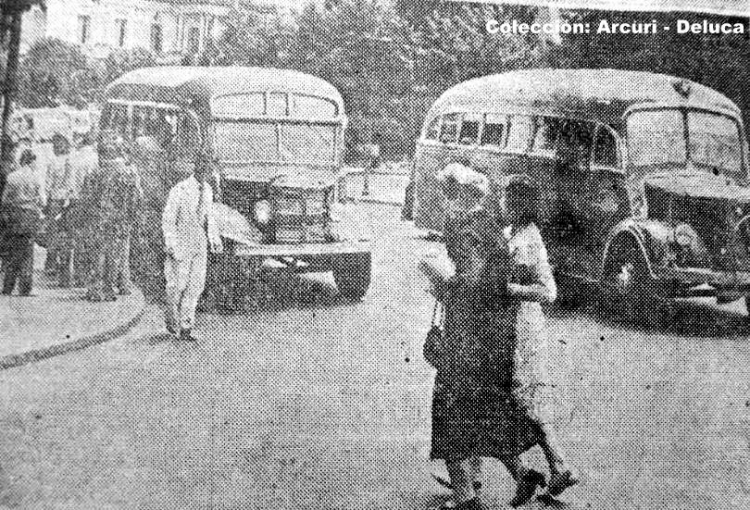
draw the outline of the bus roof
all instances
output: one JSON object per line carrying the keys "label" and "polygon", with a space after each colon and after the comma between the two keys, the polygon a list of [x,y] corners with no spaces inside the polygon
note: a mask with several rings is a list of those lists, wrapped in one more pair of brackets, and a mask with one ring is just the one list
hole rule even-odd
{"label": "bus roof", "polygon": [[106,90],[106,99],[118,99],[167,103],[181,103],[188,99],[196,100],[200,105],[207,105],[212,97],[223,95],[251,92],[273,91],[295,93],[315,96],[329,99],[335,102],[343,112],[343,101],[340,94],[335,87],[323,79],[297,71],[254,67],[179,67],[165,66],[138,69],[125,74],[110,84]]}
{"label": "bus roof", "polygon": [[[464,112],[526,113],[596,120],[606,123],[619,123],[628,108],[637,105],[658,104],[680,106],[690,106],[724,111],[739,118],[740,110],[730,99],[715,90],[691,81],[667,75],[643,72],[608,69],[533,69],[499,74],[473,79],[456,85],[441,95],[429,111],[427,122],[439,113]],[[685,95],[678,92],[680,81],[689,86],[689,94]]]}

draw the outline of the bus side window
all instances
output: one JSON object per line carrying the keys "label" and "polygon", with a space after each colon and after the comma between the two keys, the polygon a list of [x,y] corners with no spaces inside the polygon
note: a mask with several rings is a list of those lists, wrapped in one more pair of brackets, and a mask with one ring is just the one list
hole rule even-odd
{"label": "bus side window", "polygon": [[460,144],[465,145],[473,145],[478,142],[480,122],[480,117],[476,115],[466,114],[463,119],[458,139]]}
{"label": "bus side window", "polygon": [[108,104],[105,108],[102,117],[102,125],[105,129],[112,130],[121,136],[126,137],[128,129],[128,109],[126,105],[122,104]]}
{"label": "bus side window", "polygon": [[506,115],[486,114],[484,128],[482,134],[481,144],[502,148],[505,144],[507,132],[508,119]]}
{"label": "bus side window", "polygon": [[444,114],[440,132],[440,141],[443,143],[456,143],[458,135],[458,129],[460,121],[460,114],[454,113],[450,114]]}
{"label": "bus side window", "polygon": [[440,131],[440,123],[441,117],[437,115],[429,124],[425,135],[425,139],[430,140],[438,140],[439,135]]}
{"label": "bus side window", "polygon": [[533,119],[530,117],[522,115],[514,115],[511,119],[507,144],[507,149],[512,151],[525,152],[528,148],[533,131],[534,126]]}
{"label": "bus side window", "polygon": [[179,116],[176,143],[177,159],[192,159],[200,146],[201,142],[200,137],[199,127],[195,118],[189,114],[183,114]]}
{"label": "bus side window", "polygon": [[616,139],[608,127],[604,126],[599,126],[595,141],[594,150],[594,156],[593,165],[614,168],[619,168],[618,161]]}
{"label": "bus side window", "polygon": [[558,119],[550,117],[537,117],[537,127],[532,148],[532,152],[543,155],[554,156],[558,136],[560,131],[561,121]]}

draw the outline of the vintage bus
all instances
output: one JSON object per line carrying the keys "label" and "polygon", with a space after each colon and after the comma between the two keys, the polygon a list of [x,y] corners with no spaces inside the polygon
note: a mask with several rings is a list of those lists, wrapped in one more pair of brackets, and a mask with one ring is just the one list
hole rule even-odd
{"label": "vintage bus", "polygon": [[344,132],[347,121],[341,96],[334,86],[321,79],[295,71],[261,68],[234,67],[160,67],[139,69],[126,74],[108,86],[100,128],[116,130],[135,147],[134,152],[151,161],[156,177],[168,181],[167,187],[145,185],[146,192],[160,196],[147,197],[147,202],[156,205],[169,187],[192,172],[198,150],[207,150],[216,165],[220,201],[244,215],[260,234],[254,243],[228,242],[229,256],[247,261],[275,260],[277,264],[297,272],[332,272],[340,292],[349,298],[362,298],[370,285],[370,245],[365,239],[343,239],[336,234],[332,209],[336,200],[344,147]]}
{"label": "vintage bus", "polygon": [[615,70],[559,70],[539,69],[500,74],[467,81],[447,90],[430,108],[417,146],[413,174],[415,226],[431,231],[440,231],[444,218],[444,205],[434,175],[448,163],[459,161],[487,174],[499,194],[508,175],[527,174],[537,182],[541,191],[541,227],[564,297],[571,298],[581,282],[597,283],[608,303],[621,303],[628,314],[648,315],[676,297],[715,296],[720,303],[750,296],[750,196],[746,137],[739,108],[723,94],[696,83],[667,75]]}

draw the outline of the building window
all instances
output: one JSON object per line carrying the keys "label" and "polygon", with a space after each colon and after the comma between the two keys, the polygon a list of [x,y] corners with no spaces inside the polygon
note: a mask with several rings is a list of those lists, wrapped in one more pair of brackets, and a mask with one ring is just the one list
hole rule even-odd
{"label": "building window", "polygon": [[78,39],[81,44],[87,44],[90,39],[90,23],[91,19],[90,16],[82,15],[78,17]]}
{"label": "building window", "polygon": [[124,47],[126,43],[127,29],[127,19],[116,19],[117,37],[117,45],[120,47]]}
{"label": "building window", "polygon": [[151,50],[157,53],[161,53],[163,49],[163,43],[162,26],[159,24],[153,24],[151,27]]}
{"label": "building window", "polygon": [[196,54],[199,52],[200,42],[200,27],[191,27],[188,32],[188,42],[187,49],[190,54]]}

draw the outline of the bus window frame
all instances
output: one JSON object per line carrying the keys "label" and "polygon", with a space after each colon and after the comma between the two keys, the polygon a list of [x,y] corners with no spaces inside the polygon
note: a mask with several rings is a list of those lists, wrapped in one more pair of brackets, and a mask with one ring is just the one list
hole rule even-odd
{"label": "bus window frame", "polygon": [[[209,101],[210,120],[241,121],[256,121],[267,120],[276,122],[286,120],[286,121],[320,123],[346,123],[346,117],[341,114],[341,110],[337,102],[325,96],[305,93],[298,93],[274,90],[255,91],[251,91],[229,93],[212,96]],[[218,100],[225,97],[240,96],[245,96],[251,94],[258,94],[263,96],[263,113],[260,115],[251,115],[240,112],[236,114],[215,113],[214,103]],[[334,117],[321,116],[319,117],[307,116],[304,117],[295,115],[292,106],[294,100],[294,96],[305,97],[322,101],[333,106],[334,112]],[[273,115],[269,115],[270,94],[278,94],[286,96],[286,109],[284,116]]]}
{"label": "bus window frame", "polygon": [[[602,123],[596,123],[591,150],[589,167],[591,171],[608,171],[625,175],[625,168],[623,154],[622,140],[617,131],[610,126]],[[613,137],[615,144],[615,152],[617,160],[617,164],[614,166],[603,164],[598,164],[596,160],[596,151],[598,138],[601,131],[607,131]]]}
{"label": "bus window frame", "polygon": [[[472,112],[461,113],[457,140],[455,144],[460,147],[477,147],[480,142],[483,130],[483,124],[484,114]],[[463,143],[461,136],[465,122],[467,122],[467,117],[470,122],[476,122],[477,126],[477,135],[471,143]]]}
{"label": "bus window frame", "polygon": [[[442,124],[442,113],[432,118],[430,122],[426,123],[422,137],[422,141],[426,143],[433,143],[438,144],[441,142],[439,141]],[[430,128],[434,122],[436,125],[436,136],[433,138],[429,138]]]}
{"label": "bus window frame", "polygon": [[[479,147],[487,150],[496,151],[504,151],[507,143],[511,115],[507,114],[491,112],[485,112],[483,115],[481,131],[479,141]],[[488,125],[487,119],[488,115],[500,116],[503,117],[503,122],[502,144],[500,145],[485,143],[484,139],[487,123]],[[497,125],[500,123],[492,122],[493,125]]]}
{"label": "bus window frame", "polygon": [[[460,133],[460,129],[462,121],[463,113],[459,112],[448,112],[441,115],[442,118],[438,142],[446,146],[459,146],[458,137]],[[455,123],[456,130],[454,140],[443,140],[443,129],[448,122]],[[456,121],[446,121],[447,116],[456,116]]]}
{"label": "bus window frame", "polygon": [[537,146],[537,138],[540,132],[541,124],[545,122],[549,119],[552,119],[560,123],[566,120],[565,118],[547,115],[536,115],[534,118],[534,123],[533,132],[531,138],[531,143],[528,150],[528,154],[535,156],[556,159],[560,133],[559,126],[552,143],[552,147],[547,149],[539,149]]}
{"label": "bus window frame", "polygon": [[[513,154],[523,154],[528,155],[535,137],[536,129],[535,115],[525,114],[514,114],[509,114],[509,120],[506,139],[505,142],[504,151]],[[522,148],[516,147],[509,146],[510,136],[513,131],[513,127],[517,118],[521,118],[521,117],[529,119],[531,123],[531,128],[526,138],[526,142],[525,147]]]}

